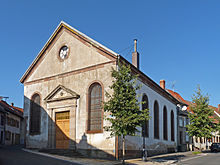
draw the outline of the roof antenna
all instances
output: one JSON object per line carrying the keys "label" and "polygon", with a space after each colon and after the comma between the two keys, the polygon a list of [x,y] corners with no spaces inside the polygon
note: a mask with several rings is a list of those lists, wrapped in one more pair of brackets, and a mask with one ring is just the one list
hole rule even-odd
{"label": "roof antenna", "polygon": [[175,80],[171,82],[171,87],[174,93],[175,90],[175,87],[176,81]]}
{"label": "roof antenna", "polygon": [[[10,98],[8,97],[6,97],[0,96],[0,102],[2,100],[5,101]],[[5,100],[3,100],[3,99],[4,99]]]}

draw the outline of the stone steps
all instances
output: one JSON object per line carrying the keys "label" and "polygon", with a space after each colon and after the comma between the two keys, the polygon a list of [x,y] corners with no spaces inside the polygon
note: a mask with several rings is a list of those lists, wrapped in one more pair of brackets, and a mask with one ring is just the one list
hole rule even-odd
{"label": "stone steps", "polygon": [[63,149],[40,149],[39,152],[47,153],[52,154],[63,156],[74,157],[81,157],[83,158],[84,156],[75,150]]}

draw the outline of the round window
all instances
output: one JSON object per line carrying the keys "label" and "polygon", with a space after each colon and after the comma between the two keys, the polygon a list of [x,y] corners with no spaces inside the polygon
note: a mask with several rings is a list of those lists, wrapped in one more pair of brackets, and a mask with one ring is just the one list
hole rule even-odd
{"label": "round window", "polygon": [[67,57],[69,49],[67,46],[62,46],[64,47],[61,47],[59,54],[60,58],[63,60]]}

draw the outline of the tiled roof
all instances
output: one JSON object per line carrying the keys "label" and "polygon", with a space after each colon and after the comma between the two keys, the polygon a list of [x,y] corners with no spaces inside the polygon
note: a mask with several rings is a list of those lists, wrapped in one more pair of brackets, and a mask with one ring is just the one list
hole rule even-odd
{"label": "tiled roof", "polygon": [[10,112],[18,116],[23,117],[23,109],[21,108],[10,105],[6,102],[2,100],[0,100],[0,104],[4,109],[5,111]]}
{"label": "tiled roof", "polygon": [[[187,110],[188,112],[192,112],[190,106],[194,105],[193,104],[193,103],[182,98],[179,93],[175,92],[171,90],[167,89],[168,92],[177,99],[182,102],[188,105]],[[218,108],[217,108],[213,106],[210,105],[208,106],[214,110],[214,115],[209,117],[212,118],[213,118],[215,123],[216,123],[219,121],[215,118],[219,118],[220,114],[219,116]]]}
{"label": "tiled roof", "polygon": [[23,113],[23,109],[18,107],[12,106],[11,105],[12,108],[17,110]]}
{"label": "tiled roof", "polygon": [[168,92],[179,101],[185,104],[189,105],[187,101],[182,98],[178,93],[171,90],[167,89]]}

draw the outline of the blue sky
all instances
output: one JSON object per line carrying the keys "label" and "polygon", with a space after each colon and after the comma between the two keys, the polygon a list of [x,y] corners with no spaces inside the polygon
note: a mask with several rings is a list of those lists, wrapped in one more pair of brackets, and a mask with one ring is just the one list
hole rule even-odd
{"label": "blue sky", "polygon": [[0,96],[9,96],[8,103],[14,102],[18,106],[23,107],[23,86],[19,81],[26,70],[42,48],[61,20],[66,22],[75,28],[97,41],[123,56],[130,61],[132,49],[133,39],[138,38],[138,50],[140,54],[140,69],[157,83],[162,79],[166,79],[166,87],[170,89],[173,83],[175,83],[175,91],[179,92],[185,99],[191,100],[191,96],[199,83],[203,92],[210,94],[210,105],[217,106],[220,102],[220,79],[219,75],[220,71],[218,66],[220,59],[220,1],[216,0],[120,0],[113,0],[109,1],[97,0],[64,0],[60,1],[56,0],[50,1],[40,0],[36,1],[12,0],[0,0],[0,49],[1,47],[0,60],[1,75],[0,82]]}

